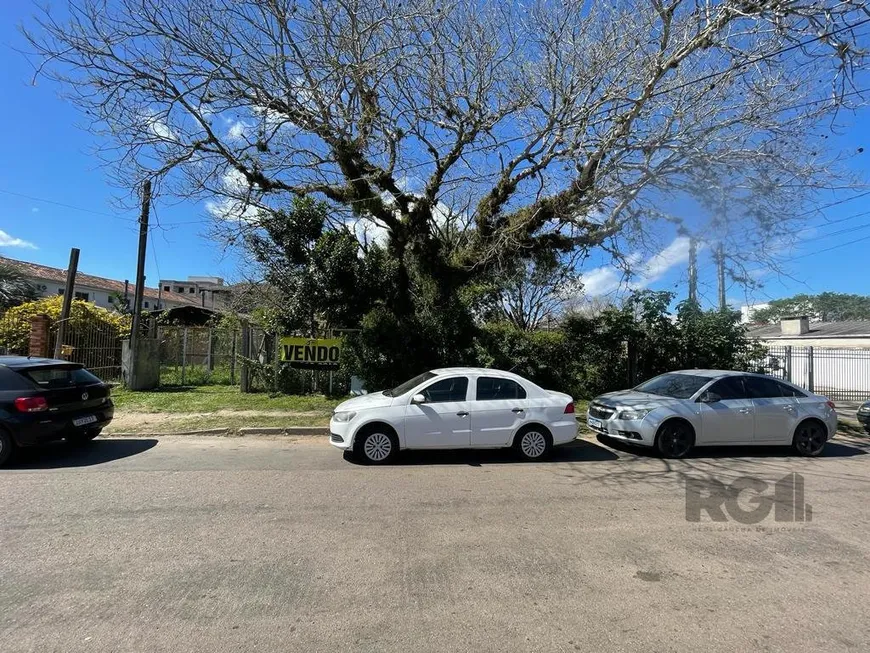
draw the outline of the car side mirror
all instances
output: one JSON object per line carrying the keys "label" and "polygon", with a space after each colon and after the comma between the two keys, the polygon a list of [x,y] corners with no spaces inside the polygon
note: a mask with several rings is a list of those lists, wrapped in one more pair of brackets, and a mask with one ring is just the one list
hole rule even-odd
{"label": "car side mirror", "polygon": [[703,403],[715,403],[721,401],[722,397],[714,392],[707,391],[699,397],[699,401]]}
{"label": "car side mirror", "polygon": [[420,393],[413,395],[411,402],[413,404],[422,404],[426,403],[426,398],[424,394]]}

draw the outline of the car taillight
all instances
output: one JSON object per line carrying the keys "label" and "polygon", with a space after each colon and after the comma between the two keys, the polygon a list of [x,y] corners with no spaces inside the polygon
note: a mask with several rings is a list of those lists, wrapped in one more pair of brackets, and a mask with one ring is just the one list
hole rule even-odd
{"label": "car taillight", "polygon": [[835,404],[833,401],[829,400],[826,403],[828,407],[835,411],[836,408]]}
{"label": "car taillight", "polygon": [[38,412],[42,412],[48,410],[48,405],[46,399],[43,397],[23,397],[14,399],[14,405],[19,412],[29,413]]}
{"label": "car taillight", "polygon": [[568,403],[564,410],[564,414],[573,414],[575,411],[574,401]]}

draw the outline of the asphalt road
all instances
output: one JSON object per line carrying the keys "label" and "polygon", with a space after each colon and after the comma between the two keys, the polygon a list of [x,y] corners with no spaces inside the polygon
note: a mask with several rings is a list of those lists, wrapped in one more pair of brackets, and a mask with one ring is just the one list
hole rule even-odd
{"label": "asphalt road", "polygon": [[[502,452],[407,455],[394,467],[355,466],[320,439],[172,438],[97,440],[90,449],[76,453],[62,446],[26,456],[17,468],[0,471],[0,651],[12,652],[241,651],[709,651],[869,651],[870,640],[870,444],[867,439],[834,441],[822,459],[800,459],[783,450],[717,450],[677,463],[614,449],[593,440],[560,450],[552,463],[520,464]],[[714,479],[725,484],[745,475],[771,483],[791,472],[801,473],[812,522],[774,521],[774,512],[757,525],[686,521],[686,479]],[[752,510],[751,491],[737,505]],[[783,504],[782,519],[796,514]]]}

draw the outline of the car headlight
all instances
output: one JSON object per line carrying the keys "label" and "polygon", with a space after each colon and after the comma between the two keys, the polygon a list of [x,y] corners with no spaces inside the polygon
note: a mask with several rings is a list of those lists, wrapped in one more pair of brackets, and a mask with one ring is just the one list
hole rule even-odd
{"label": "car headlight", "polygon": [[617,420],[623,420],[634,421],[643,419],[652,409],[626,409],[619,412],[617,416]]}
{"label": "car headlight", "polygon": [[870,413],[870,403],[866,403],[861,406],[858,410],[859,413]]}
{"label": "car headlight", "polygon": [[352,420],[355,416],[357,412],[335,412],[333,415],[333,419],[338,422],[348,422]]}

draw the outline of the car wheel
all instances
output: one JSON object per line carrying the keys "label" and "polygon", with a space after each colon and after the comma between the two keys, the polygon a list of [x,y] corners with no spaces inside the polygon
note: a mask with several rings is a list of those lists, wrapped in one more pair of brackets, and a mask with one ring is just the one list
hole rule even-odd
{"label": "car wheel", "polygon": [[793,440],[793,446],[800,455],[812,457],[819,456],[822,452],[825,446],[827,439],[827,435],[826,428],[821,423],[814,420],[807,420],[799,425],[795,432]]}
{"label": "car wheel", "polygon": [[552,450],[552,438],[549,432],[543,427],[536,425],[527,427],[517,434],[514,443],[514,448],[523,460],[528,461],[539,461],[547,458]]}
{"label": "car wheel", "polygon": [[102,430],[101,428],[96,428],[77,432],[69,435],[65,438],[68,443],[76,445],[86,444],[99,436]]}
{"label": "car wheel", "polygon": [[16,445],[11,435],[7,431],[0,427],[0,467],[2,467],[10,461],[15,453]]}
{"label": "car wheel", "polygon": [[395,435],[384,428],[374,427],[363,432],[357,436],[354,449],[357,457],[370,464],[386,464],[394,459],[399,449],[399,443]]}
{"label": "car wheel", "polygon": [[660,427],[656,437],[655,444],[656,448],[661,455],[667,458],[681,458],[687,455],[694,444],[694,432],[690,425],[680,420],[669,420]]}

